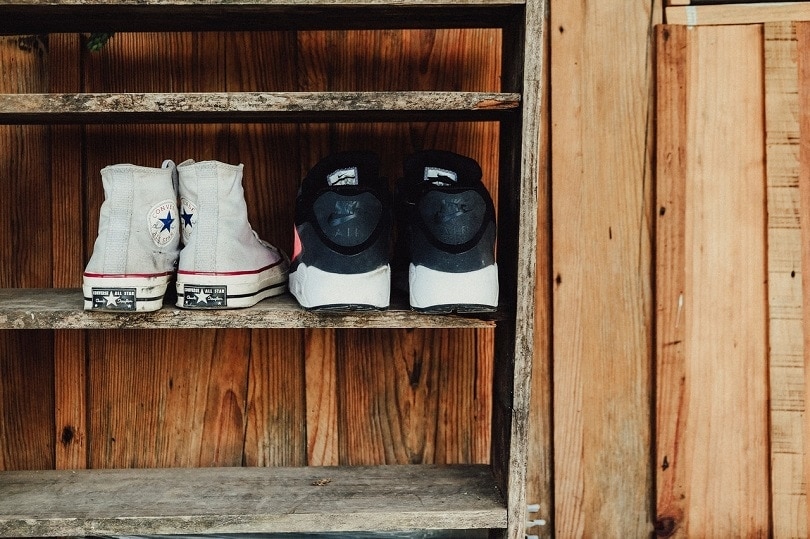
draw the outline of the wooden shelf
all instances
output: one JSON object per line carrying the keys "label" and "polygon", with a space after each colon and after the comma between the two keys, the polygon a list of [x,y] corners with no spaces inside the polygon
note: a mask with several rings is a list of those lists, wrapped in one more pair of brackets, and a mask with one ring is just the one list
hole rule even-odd
{"label": "wooden shelf", "polygon": [[62,536],[136,534],[361,531],[378,530],[502,528],[506,527],[506,507],[487,465],[438,466],[430,465],[399,465],[395,466],[353,467],[149,469],[54,471],[4,471],[0,485],[0,536]]}
{"label": "wooden shelf", "polygon": [[481,120],[502,118],[505,112],[519,110],[520,93],[448,92],[403,92],[266,92],[74,94],[0,94],[0,124],[109,123],[247,122],[287,121],[294,122],[358,121],[430,119],[434,120],[469,119]]}
{"label": "wooden shelf", "polygon": [[30,289],[0,289],[0,329],[162,329],[203,328],[296,328],[319,327],[348,328],[471,328],[494,327],[497,320],[508,318],[504,310],[476,315],[431,314],[412,311],[403,300],[394,298],[391,309],[383,311],[362,311],[344,312],[310,311],[302,309],[290,294],[264,300],[252,307],[241,309],[211,310],[186,310],[167,305],[158,311],[150,313],[121,313],[84,311],[82,293],[77,289]]}
{"label": "wooden shelf", "polygon": [[0,0],[0,34],[50,33],[61,32],[160,31],[259,30],[390,28],[429,28],[502,27],[511,22],[524,6],[525,0],[399,0],[395,2],[380,0],[283,0],[279,1],[235,0],[184,0],[174,1],[152,0],[126,0],[118,3],[105,0],[69,0],[65,2],[49,0],[10,1]]}

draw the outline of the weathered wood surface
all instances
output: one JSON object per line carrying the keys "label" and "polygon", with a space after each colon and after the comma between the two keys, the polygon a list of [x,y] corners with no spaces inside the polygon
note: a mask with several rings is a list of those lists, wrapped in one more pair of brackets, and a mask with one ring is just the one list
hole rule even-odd
{"label": "weathered wood surface", "polygon": [[[810,349],[810,270],[810,198],[810,62],[807,57],[806,51],[810,50],[810,23],[804,22],[795,24],[797,53],[799,52],[797,64],[799,82],[796,103],[799,114],[799,146],[798,150],[799,164],[800,223],[802,224],[801,241],[802,303],[804,378],[805,412],[807,402],[806,397],[810,383],[810,367],[807,360]],[[804,412],[803,437],[804,442],[803,467],[799,481],[803,488],[804,504],[797,509],[797,513],[803,510],[804,514],[796,518],[810,528],[810,505],[807,498],[807,478],[810,467],[810,452],[807,448],[807,440],[810,440],[810,417]],[[801,437],[797,432],[797,438]]]}
{"label": "weathered wood surface", "polygon": [[810,2],[778,2],[768,1],[757,3],[734,3],[715,5],[674,6],[666,8],[666,20],[667,24],[696,26],[701,25],[727,25],[798,21],[805,21],[810,20]]}
{"label": "weathered wood surface", "polygon": [[768,250],[769,326],[770,428],[772,529],[773,537],[807,537],[807,503],[804,454],[805,376],[803,333],[803,304],[802,223],[807,210],[802,207],[799,182],[799,59],[795,25],[789,22],[764,24],[764,77],[768,216]]}
{"label": "weathered wood surface", "polygon": [[438,529],[503,528],[506,524],[506,509],[487,466],[404,466],[367,467],[223,468],[5,472],[0,487],[0,535],[13,536],[228,533],[389,530],[421,528]]}
{"label": "weathered wood surface", "polygon": [[652,307],[651,252],[652,167],[651,118],[653,74],[650,42],[651,24],[660,19],[660,4],[646,1],[588,3],[559,0],[551,4],[551,160],[553,244],[553,317],[554,503],[553,527],[557,537],[648,537],[652,529],[653,474],[650,465]]}
{"label": "weathered wood surface", "polygon": [[476,92],[229,92],[225,93],[184,93],[76,94],[0,94],[0,123],[98,123],[131,122],[152,123],[202,122],[325,121],[368,121],[372,119],[402,120],[405,115],[429,118],[439,113],[474,118],[473,113],[488,114],[517,109],[520,104],[520,95]]}
{"label": "weathered wood surface", "polygon": [[767,537],[771,528],[768,429],[768,336],[765,163],[764,156],[763,36],[761,26],[701,27],[663,26],[658,30],[658,136],[657,345],[656,462],[658,474],[657,530],[679,537]]}
{"label": "weathered wood surface", "polygon": [[435,314],[416,312],[401,302],[384,311],[351,311],[347,312],[309,311],[303,309],[291,295],[286,294],[265,300],[250,308],[227,310],[189,310],[166,305],[158,311],[149,313],[120,313],[84,311],[81,291],[74,289],[0,289],[0,298],[3,308],[0,312],[0,329],[123,329],[146,328],[294,328],[317,327],[376,328],[419,327],[456,327],[460,328],[493,327],[498,319],[503,319],[505,313],[499,312],[468,316],[453,314]]}

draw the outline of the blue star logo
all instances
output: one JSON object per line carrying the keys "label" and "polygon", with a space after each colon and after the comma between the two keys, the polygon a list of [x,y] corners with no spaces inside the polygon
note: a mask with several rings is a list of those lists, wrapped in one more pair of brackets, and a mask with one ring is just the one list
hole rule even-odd
{"label": "blue star logo", "polygon": [[161,218],[159,219],[163,224],[163,226],[160,231],[161,232],[164,230],[171,230],[171,225],[174,221],[175,219],[171,217],[171,212],[170,210],[165,218]]}
{"label": "blue star logo", "polygon": [[186,213],[185,209],[183,209],[181,215],[183,222],[184,226],[192,226],[192,220],[193,214],[191,213]]}

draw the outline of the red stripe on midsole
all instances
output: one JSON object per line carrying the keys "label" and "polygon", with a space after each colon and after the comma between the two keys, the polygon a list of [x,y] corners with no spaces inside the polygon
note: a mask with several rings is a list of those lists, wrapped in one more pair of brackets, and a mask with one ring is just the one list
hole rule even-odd
{"label": "red stripe on midsole", "polygon": [[283,262],[283,260],[279,260],[278,262],[261,268],[256,270],[223,272],[211,272],[189,271],[178,270],[177,274],[186,275],[194,275],[217,276],[231,276],[244,275],[257,274],[277,266]]}
{"label": "red stripe on midsole", "polygon": [[82,274],[86,277],[97,278],[144,278],[161,277],[170,276],[175,272],[152,273],[144,274],[138,273],[116,274],[94,273],[90,273],[86,272]]}

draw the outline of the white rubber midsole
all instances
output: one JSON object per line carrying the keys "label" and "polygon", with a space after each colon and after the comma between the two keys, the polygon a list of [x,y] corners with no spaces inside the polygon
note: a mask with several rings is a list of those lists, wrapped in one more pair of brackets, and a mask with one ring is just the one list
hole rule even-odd
{"label": "white rubber midsole", "polygon": [[424,309],[444,305],[479,305],[497,307],[498,302],[499,288],[497,263],[473,272],[457,273],[443,272],[430,269],[424,266],[409,264],[409,290],[411,307],[418,309]]}
{"label": "white rubber midsole", "polygon": [[127,311],[146,312],[155,311],[161,308],[166,290],[171,279],[171,275],[162,274],[153,276],[122,277],[104,276],[83,276],[84,310],[113,311]]}
{"label": "white rubber midsole", "polygon": [[366,273],[354,274],[340,274],[327,272],[315,267],[310,267],[304,264],[299,264],[295,271],[291,271],[289,275],[289,286],[291,292],[302,306],[306,308],[313,308],[335,306],[367,306],[381,309],[389,307],[390,302],[390,266],[386,265]]}
{"label": "white rubber midsole", "polygon": [[177,306],[192,309],[215,309],[251,307],[263,299],[281,294],[286,291],[287,269],[286,264],[279,264],[268,268],[261,272],[232,275],[222,275],[188,272],[178,273],[176,286],[177,294]]}

